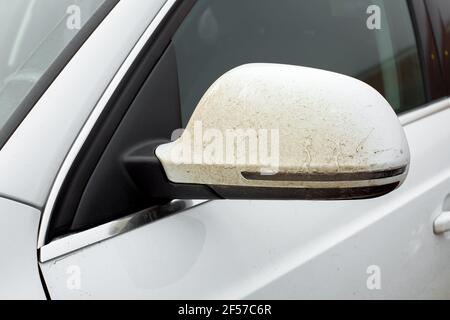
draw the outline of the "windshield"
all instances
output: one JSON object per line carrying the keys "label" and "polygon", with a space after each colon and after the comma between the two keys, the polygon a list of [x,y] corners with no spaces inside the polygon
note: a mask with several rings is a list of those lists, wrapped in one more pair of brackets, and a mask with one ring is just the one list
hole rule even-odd
{"label": "windshield", "polygon": [[0,0],[0,133],[5,125],[33,88],[64,49],[83,27],[92,16],[106,0]]}

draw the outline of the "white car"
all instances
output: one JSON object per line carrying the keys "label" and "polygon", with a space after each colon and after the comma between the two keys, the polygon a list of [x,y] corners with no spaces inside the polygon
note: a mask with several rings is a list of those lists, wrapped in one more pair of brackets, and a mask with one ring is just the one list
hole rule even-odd
{"label": "white car", "polygon": [[450,6],[448,1],[294,0],[285,1],[265,0],[0,0],[0,251],[0,299],[383,299],[450,298],[450,196]]}

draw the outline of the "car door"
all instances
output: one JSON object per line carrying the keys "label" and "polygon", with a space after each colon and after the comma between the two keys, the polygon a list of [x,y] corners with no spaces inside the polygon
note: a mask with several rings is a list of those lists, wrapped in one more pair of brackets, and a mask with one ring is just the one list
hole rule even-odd
{"label": "car door", "polygon": [[[167,2],[165,16],[156,32],[143,39],[147,44],[117,88],[115,96],[104,109],[94,113],[88,123],[97,122],[81,135],[54,186],[42,220],[39,238],[40,265],[51,299],[112,298],[163,299],[173,298],[450,298],[450,239],[448,233],[436,235],[433,231],[433,221],[450,208],[450,151],[447,146],[450,135],[450,101],[447,97],[439,59],[423,2],[391,1],[322,0],[318,1],[199,1]],[[411,150],[411,164],[408,178],[400,189],[380,198],[354,201],[305,201],[223,200],[206,201],[150,198],[130,182],[128,157],[143,148],[149,148],[157,142],[170,140],[173,130],[185,126],[200,96],[218,76],[236,66],[251,62],[268,62],[310,66],[347,74],[365,81],[382,93],[398,113],[405,130]],[[158,189],[158,175],[153,175],[155,182],[154,191]]]}

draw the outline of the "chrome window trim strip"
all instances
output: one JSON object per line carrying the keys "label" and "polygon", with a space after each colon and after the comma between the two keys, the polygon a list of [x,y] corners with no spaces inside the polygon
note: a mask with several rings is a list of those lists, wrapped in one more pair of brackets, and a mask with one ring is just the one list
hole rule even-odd
{"label": "chrome window trim strip", "polygon": [[399,117],[400,123],[404,126],[410,124],[419,120],[450,108],[450,97],[446,97],[439,100],[433,102],[427,105],[425,105],[400,115]]}
{"label": "chrome window trim strip", "polygon": [[92,112],[70,150],[61,167],[53,184],[46,204],[43,212],[39,229],[37,247],[38,249],[44,246],[47,229],[50,221],[51,216],[58,194],[69,171],[77,155],[81,149],[94,126],[108,102],[135,60],[157,28],[176,2],[178,0],[168,0],[161,8],[140,38],[110,83]]}
{"label": "chrome window trim strip", "polygon": [[76,233],[56,239],[39,249],[39,260],[43,263],[69,254],[78,250],[111,238],[118,236],[174,214],[179,213],[209,201],[205,200],[174,200],[166,205],[153,207],[114,221],[82,232]]}

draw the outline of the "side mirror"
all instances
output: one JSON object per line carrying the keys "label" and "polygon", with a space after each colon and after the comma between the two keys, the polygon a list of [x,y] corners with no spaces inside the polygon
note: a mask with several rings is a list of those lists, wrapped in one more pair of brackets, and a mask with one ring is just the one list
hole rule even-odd
{"label": "side mirror", "polygon": [[381,196],[399,187],[406,177],[409,165],[409,150],[405,135],[396,115],[389,104],[375,89],[356,79],[339,74],[311,68],[276,64],[248,64],[236,68],[223,75],[209,88],[199,103],[185,131],[177,141],[157,146],[156,155],[162,164],[168,179],[175,184],[208,185],[224,198],[243,199],[359,199]]}

